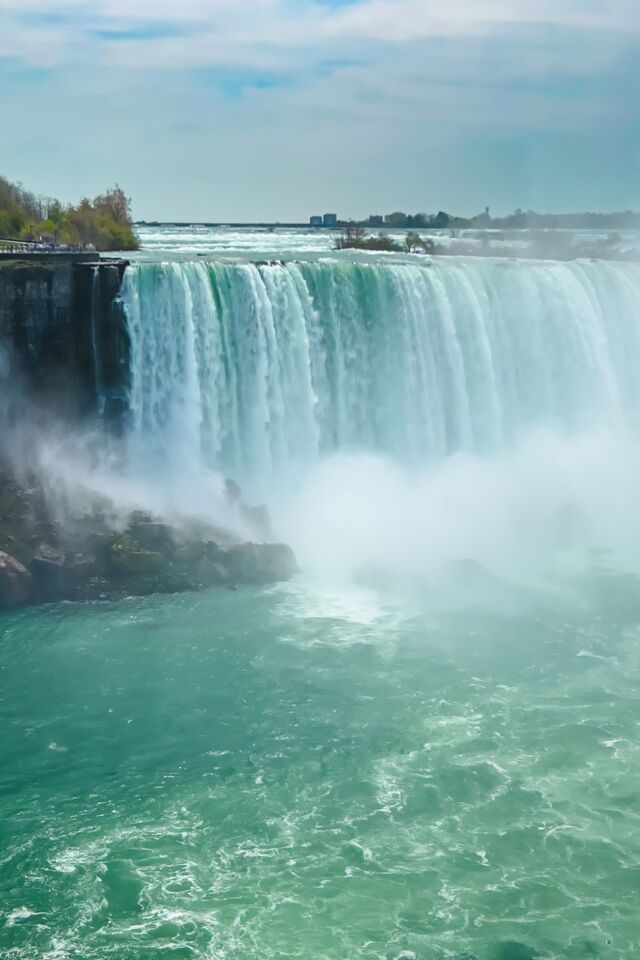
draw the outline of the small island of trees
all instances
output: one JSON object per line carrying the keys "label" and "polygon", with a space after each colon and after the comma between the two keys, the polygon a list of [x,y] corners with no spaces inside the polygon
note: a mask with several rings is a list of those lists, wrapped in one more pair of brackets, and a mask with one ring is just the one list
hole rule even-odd
{"label": "small island of trees", "polygon": [[100,251],[137,250],[140,245],[134,232],[129,199],[118,184],[91,200],[84,197],[77,205],[65,205],[55,199],[38,196],[0,176],[0,241],[33,242],[53,247],[80,248],[90,248]]}
{"label": "small island of trees", "polygon": [[640,257],[637,246],[624,241],[620,234],[613,232],[603,236],[581,236],[579,232],[554,228],[539,229],[525,228],[502,230],[476,225],[476,229],[450,227],[448,238],[442,237],[443,228],[433,236],[422,236],[414,230],[408,230],[403,238],[397,237],[407,226],[391,225],[397,235],[391,236],[385,232],[369,234],[362,223],[350,221],[342,224],[342,233],[334,240],[334,250],[352,250],[412,254],[427,254],[433,256],[483,256],[567,260],[593,258],[637,261]]}
{"label": "small island of trees", "polygon": [[335,250],[354,249],[377,252],[390,252],[423,253],[430,254],[435,252],[436,246],[432,238],[425,239],[415,232],[408,232],[403,243],[399,243],[383,232],[376,235],[368,235],[362,226],[354,222],[350,222],[346,225],[341,236],[336,239],[334,246]]}

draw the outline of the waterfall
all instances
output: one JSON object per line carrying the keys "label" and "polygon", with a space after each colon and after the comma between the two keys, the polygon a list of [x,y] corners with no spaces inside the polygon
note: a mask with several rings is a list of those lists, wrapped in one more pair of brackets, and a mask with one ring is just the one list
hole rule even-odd
{"label": "waterfall", "polygon": [[275,264],[184,262],[135,264],[126,270],[122,290],[131,343],[130,375],[131,457],[153,469],[170,458],[183,470],[216,467],[253,486],[292,477],[333,450],[382,452],[407,463],[432,463],[458,450],[486,454],[511,448],[533,426],[573,432],[601,423],[635,425],[640,408],[640,266],[632,263],[465,260],[451,258],[425,263],[316,261]]}
{"label": "waterfall", "polygon": [[99,296],[100,282],[100,266],[92,266],[92,283],[90,307],[91,335],[91,341],[94,371],[96,407],[98,414],[102,417],[104,410],[104,397],[101,364],[101,354],[99,342],[99,314],[100,300]]}

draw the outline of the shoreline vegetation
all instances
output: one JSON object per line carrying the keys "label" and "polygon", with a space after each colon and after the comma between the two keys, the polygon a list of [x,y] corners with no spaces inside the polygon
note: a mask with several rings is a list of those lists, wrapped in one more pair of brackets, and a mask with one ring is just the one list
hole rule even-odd
{"label": "shoreline vegetation", "polygon": [[397,252],[412,253],[416,252],[430,254],[436,253],[436,243],[430,238],[424,239],[414,232],[408,232],[403,244],[396,241],[383,232],[370,236],[361,225],[354,223],[349,223],[334,243],[334,250],[354,249],[377,252]]}
{"label": "shoreline vegetation", "polygon": [[118,185],[92,199],[84,198],[76,205],[65,205],[56,199],[38,196],[0,176],[0,251],[11,248],[11,242],[19,244],[37,244],[39,249],[56,250],[94,250],[100,252],[139,250],[139,242],[134,230],[129,198]]}
{"label": "shoreline vegetation", "polygon": [[436,214],[421,213],[409,214],[399,211],[384,215],[373,215],[364,221],[348,221],[362,227],[382,227],[387,230],[406,229],[420,230],[467,229],[478,228],[484,230],[590,230],[603,231],[634,229],[640,229],[640,213],[629,210],[606,213],[587,212],[568,214],[542,214],[532,210],[523,211],[519,207],[512,213],[503,217],[492,217],[488,206],[482,213],[472,217],[464,217],[440,211]]}
{"label": "shoreline vegetation", "polygon": [[638,261],[638,253],[620,248],[621,238],[618,233],[609,233],[606,237],[584,239],[568,232],[549,230],[530,230],[517,235],[508,232],[480,230],[476,232],[465,232],[461,237],[454,228],[446,242],[439,242],[431,237],[424,237],[415,231],[409,231],[402,243],[385,233],[369,234],[361,224],[350,222],[344,227],[341,235],[334,242],[334,250],[357,250],[365,252],[383,252],[427,255],[432,256],[463,256],[567,260],[582,259],[608,259]]}
{"label": "shoreline vegetation", "polygon": [[[385,215],[372,215],[363,220],[334,218],[328,223],[303,221],[288,222],[282,221],[247,221],[230,223],[218,221],[141,220],[135,221],[135,226],[152,228],[156,227],[250,229],[263,230],[288,229],[337,230],[353,225],[368,229],[441,231],[446,230],[523,231],[576,230],[591,230],[599,233],[623,230],[640,230],[640,213],[629,210],[617,212],[593,212],[566,214],[541,214],[531,210],[525,211],[518,209],[506,216],[494,218],[490,214],[488,207],[483,213],[470,217],[457,216],[440,210],[437,214],[420,213],[412,214],[397,212]],[[315,217],[311,221],[318,221],[323,218]]]}

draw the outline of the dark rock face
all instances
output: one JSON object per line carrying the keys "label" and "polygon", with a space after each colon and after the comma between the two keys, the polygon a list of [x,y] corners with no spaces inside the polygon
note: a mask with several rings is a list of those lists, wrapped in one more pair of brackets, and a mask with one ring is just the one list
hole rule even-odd
{"label": "dark rock face", "polygon": [[23,605],[28,602],[31,592],[31,574],[22,564],[9,554],[0,551],[0,609],[13,609]]}
{"label": "dark rock face", "polygon": [[77,421],[96,413],[122,416],[128,383],[129,342],[125,323],[117,298],[126,262],[86,264],[54,263],[32,263],[17,261],[0,265],[0,346],[10,354],[12,375],[20,374],[31,400],[67,419]]}
{"label": "dark rock face", "polygon": [[30,601],[35,604],[53,602],[64,599],[71,600],[82,598],[91,580],[96,574],[95,559],[80,554],[63,552],[47,544],[41,544],[36,550],[35,554],[29,565],[31,581]]}
{"label": "dark rock face", "polygon": [[39,544],[44,540],[48,540],[55,536],[54,528],[47,514],[47,509],[40,489],[36,484],[28,481],[20,484],[9,474],[0,470],[0,550],[4,550],[28,567]]}
{"label": "dark rock face", "polygon": [[35,480],[21,484],[0,470],[0,611],[13,609],[27,603],[36,604],[67,600],[91,600],[205,589],[217,586],[233,588],[243,584],[262,585],[290,579],[297,571],[295,556],[285,544],[233,543],[222,531],[201,526],[176,527],[142,512],[133,513],[125,530],[114,531],[99,510],[88,516],[74,517],[62,524],[48,516],[43,494]]}
{"label": "dark rock face", "polygon": [[154,521],[143,523],[136,519],[123,534],[115,534],[103,540],[99,547],[95,569],[102,580],[110,583],[115,592],[141,594],[202,589],[219,585],[253,584],[259,585],[288,580],[298,571],[293,552],[285,544],[221,544],[213,540],[195,538],[194,534]]}
{"label": "dark rock face", "polygon": [[260,544],[249,543],[231,546],[223,556],[223,565],[229,573],[231,581],[238,583],[260,584],[290,580],[296,572],[297,568],[295,557],[292,550],[284,544]]}
{"label": "dark rock face", "polygon": [[65,555],[58,550],[46,544],[41,544],[36,550],[30,565],[30,570],[32,581],[31,594],[36,602],[46,602],[59,598],[65,598],[67,594],[67,575],[65,565]]}
{"label": "dark rock face", "polygon": [[162,553],[167,551],[172,552],[174,548],[174,539],[171,527],[164,523],[143,517],[137,517],[131,522],[129,528],[132,537],[148,551],[158,551]]}

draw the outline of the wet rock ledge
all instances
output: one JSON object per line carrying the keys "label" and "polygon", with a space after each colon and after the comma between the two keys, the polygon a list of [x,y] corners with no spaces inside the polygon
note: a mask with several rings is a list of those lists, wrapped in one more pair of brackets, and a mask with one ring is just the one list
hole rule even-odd
{"label": "wet rock ledge", "polygon": [[287,545],[274,543],[233,542],[226,533],[202,524],[176,527],[146,513],[134,512],[117,530],[112,527],[107,511],[97,508],[89,515],[65,519],[62,523],[53,518],[38,483],[19,482],[5,473],[0,473],[0,611],[63,600],[97,600],[204,589],[216,586],[232,588],[244,584],[267,584],[290,579],[296,572],[295,556]]}

